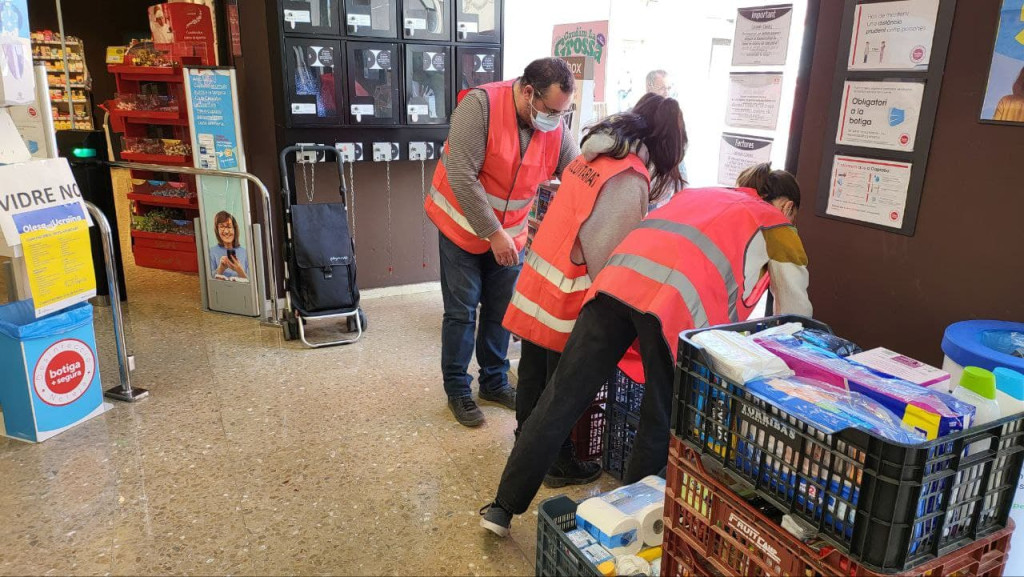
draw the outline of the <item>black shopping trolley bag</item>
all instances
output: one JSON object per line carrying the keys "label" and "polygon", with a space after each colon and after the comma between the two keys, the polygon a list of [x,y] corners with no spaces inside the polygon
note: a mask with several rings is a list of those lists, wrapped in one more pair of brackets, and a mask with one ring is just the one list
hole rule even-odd
{"label": "black shopping trolley bag", "polygon": [[356,269],[354,257],[354,246],[350,235],[345,203],[332,203],[295,205],[291,207],[292,236],[295,254],[293,273],[290,280],[290,288],[295,308],[307,315],[315,315],[351,312],[359,306],[359,293],[356,283]]}

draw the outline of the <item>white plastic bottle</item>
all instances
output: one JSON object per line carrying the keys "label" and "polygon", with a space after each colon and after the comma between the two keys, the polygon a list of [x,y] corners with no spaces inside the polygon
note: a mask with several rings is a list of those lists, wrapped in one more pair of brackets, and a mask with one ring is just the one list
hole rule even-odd
{"label": "white plastic bottle", "polygon": [[1024,412],[1024,374],[1008,368],[1000,367],[994,370],[997,389],[997,399],[1000,410],[1000,416],[1004,417]]}
{"label": "white plastic bottle", "polygon": [[[1000,409],[996,397],[996,383],[994,374],[987,370],[976,367],[966,367],[961,376],[959,385],[953,390],[953,396],[960,400],[975,406],[976,412],[970,426],[972,428],[1000,419]],[[990,438],[971,443],[967,452],[968,455],[974,454],[988,450],[991,444]]]}

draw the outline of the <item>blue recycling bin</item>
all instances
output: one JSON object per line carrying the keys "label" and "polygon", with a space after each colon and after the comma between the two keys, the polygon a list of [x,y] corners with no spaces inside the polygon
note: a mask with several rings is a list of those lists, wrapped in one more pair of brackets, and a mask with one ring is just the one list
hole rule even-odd
{"label": "blue recycling bin", "polygon": [[102,413],[102,389],[94,333],[92,307],[89,303],[80,303],[41,318],[34,317],[34,305],[30,299],[0,306],[0,390],[0,406],[3,412],[4,429],[7,436],[33,442],[41,442]]}

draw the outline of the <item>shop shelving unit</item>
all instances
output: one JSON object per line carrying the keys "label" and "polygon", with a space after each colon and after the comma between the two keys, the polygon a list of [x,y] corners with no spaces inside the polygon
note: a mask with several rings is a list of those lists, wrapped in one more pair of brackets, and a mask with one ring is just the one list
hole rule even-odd
{"label": "shop shelving unit", "polygon": [[[92,111],[91,80],[84,58],[84,46],[81,40],[69,35],[64,44],[68,51],[67,60],[68,72],[66,76],[60,33],[48,31],[38,31],[32,33],[33,60],[44,65],[46,69],[55,129],[64,130],[72,128],[71,115],[74,114],[74,128],[90,130],[95,126]],[[69,103],[68,93],[72,95]]]}
{"label": "shop shelving unit", "polygon": [[[187,45],[176,44],[171,51],[157,50],[150,43],[135,51],[129,49],[124,63],[108,65],[108,71],[116,77],[117,96],[103,105],[110,114],[111,130],[122,138],[111,137],[120,147],[120,159],[124,161],[172,166],[192,166],[190,126],[184,92],[183,66],[209,64],[206,57],[191,54]],[[199,213],[195,176],[149,171],[131,170],[132,188],[127,197],[131,204],[132,221],[131,232],[133,254],[136,265],[151,268],[196,273],[199,267],[192,221]]]}

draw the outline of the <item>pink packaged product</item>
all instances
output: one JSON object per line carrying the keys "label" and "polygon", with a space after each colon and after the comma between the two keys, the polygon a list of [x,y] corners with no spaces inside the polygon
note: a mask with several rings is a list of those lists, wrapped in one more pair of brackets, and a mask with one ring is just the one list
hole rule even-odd
{"label": "pink packaged product", "polygon": [[848,359],[866,366],[878,372],[904,380],[925,387],[938,386],[940,391],[949,390],[950,373],[885,348],[880,347],[849,356]]}
{"label": "pink packaged product", "polygon": [[878,373],[867,367],[790,336],[779,336],[754,338],[760,344],[784,360],[797,376],[822,382],[827,385],[863,394],[875,400],[897,415],[907,425],[921,432],[928,440],[963,430],[974,414],[974,407],[949,395],[899,379]]}

